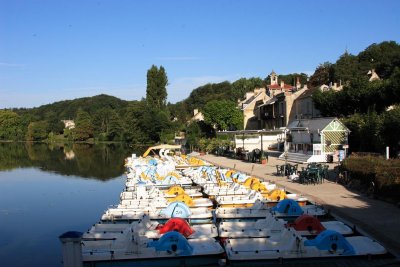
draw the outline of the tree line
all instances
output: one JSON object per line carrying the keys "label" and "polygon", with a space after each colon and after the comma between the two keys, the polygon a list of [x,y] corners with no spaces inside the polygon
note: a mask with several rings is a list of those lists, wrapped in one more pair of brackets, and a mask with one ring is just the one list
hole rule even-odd
{"label": "tree line", "polygon": [[[243,114],[237,107],[237,100],[243,98],[245,93],[260,87],[266,87],[270,81],[270,76],[264,77],[241,78],[233,82],[209,83],[194,89],[187,98],[174,104],[167,102],[167,91],[168,79],[166,71],[163,66],[158,67],[153,65],[147,72],[146,97],[138,101],[125,101],[112,96],[104,95],[57,102],[31,109],[12,109],[0,110],[0,140],[29,140],[33,141],[50,140],[89,141],[124,141],[129,143],[146,145],[161,142],[166,143],[174,139],[175,132],[186,131],[188,145],[198,147],[200,140],[215,137],[215,130],[237,130],[243,128]],[[344,89],[339,91],[318,92],[312,95],[316,106],[324,116],[335,116],[340,118],[352,132],[349,137],[350,147],[353,151],[364,151],[381,152],[386,144],[397,150],[399,145],[400,113],[398,105],[400,101],[400,47],[396,42],[390,41],[371,45],[357,55],[346,52],[334,63],[326,62],[319,65],[311,77],[303,73],[296,73],[278,76],[278,80],[282,80],[287,84],[295,85],[298,76],[302,84],[307,83],[310,88],[326,84],[338,83],[344,85]],[[204,115],[204,121],[190,121],[194,109],[199,109]],[[64,129],[63,119],[74,119],[76,126],[73,130]],[[370,82],[367,75],[368,71],[374,69],[381,79]]]}
{"label": "tree line", "polygon": [[[375,152],[382,153],[386,146],[390,147],[394,156],[399,152],[400,137],[400,47],[396,42],[390,41],[371,45],[357,55],[353,55],[346,52],[333,64],[328,62],[321,64],[315,71],[314,75],[310,77],[310,83],[315,86],[320,84],[341,83],[345,87],[340,91],[317,91],[313,96],[313,100],[323,116],[332,116],[339,117],[351,131],[349,138],[350,148],[353,151]],[[370,82],[368,74],[373,69],[381,78]]]}

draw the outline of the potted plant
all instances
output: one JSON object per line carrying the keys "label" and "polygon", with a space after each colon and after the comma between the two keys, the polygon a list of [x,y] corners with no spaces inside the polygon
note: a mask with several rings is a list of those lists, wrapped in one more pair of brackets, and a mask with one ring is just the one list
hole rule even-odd
{"label": "potted plant", "polygon": [[204,155],[205,153],[206,148],[208,144],[208,140],[204,138],[201,138],[198,142],[199,149],[200,155]]}
{"label": "potted plant", "polygon": [[261,164],[267,164],[268,159],[265,153],[267,152],[262,152],[261,155],[260,160]]}

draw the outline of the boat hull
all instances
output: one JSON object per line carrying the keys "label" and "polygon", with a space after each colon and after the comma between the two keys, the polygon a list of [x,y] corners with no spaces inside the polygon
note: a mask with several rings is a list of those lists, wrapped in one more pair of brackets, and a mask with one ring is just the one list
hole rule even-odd
{"label": "boat hull", "polygon": [[116,267],[133,267],[131,266],[140,267],[157,267],[161,266],[165,267],[186,266],[218,266],[219,262],[222,258],[222,254],[215,255],[190,256],[172,257],[174,258],[168,257],[158,258],[122,260],[120,259],[116,260],[96,261],[83,261],[83,267],[107,267],[111,266]]}

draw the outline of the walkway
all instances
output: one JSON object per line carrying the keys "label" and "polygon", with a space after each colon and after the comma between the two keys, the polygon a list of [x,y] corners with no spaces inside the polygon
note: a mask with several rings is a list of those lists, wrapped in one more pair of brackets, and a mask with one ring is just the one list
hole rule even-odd
{"label": "walkway", "polygon": [[[197,156],[215,165],[227,168],[232,168],[261,178],[265,181],[271,181],[285,188],[290,192],[304,195],[311,201],[322,205],[336,217],[352,226],[355,225],[359,231],[374,238],[384,245],[388,250],[398,258],[400,258],[400,208],[388,203],[366,197],[359,193],[350,191],[342,185],[330,181],[326,181],[322,184],[312,185],[305,185],[288,181],[286,177],[276,176],[276,164],[282,165],[283,161],[270,156],[267,165],[263,165],[258,163],[253,163],[212,155]],[[334,167],[332,163],[330,169]]]}

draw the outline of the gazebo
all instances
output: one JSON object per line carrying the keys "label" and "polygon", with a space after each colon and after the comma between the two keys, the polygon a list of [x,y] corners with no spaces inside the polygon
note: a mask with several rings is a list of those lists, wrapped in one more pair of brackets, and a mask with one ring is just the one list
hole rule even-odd
{"label": "gazebo", "polygon": [[324,118],[304,119],[295,120],[288,124],[287,128],[285,130],[286,134],[287,150],[279,158],[284,158],[286,153],[288,161],[303,162],[335,162],[343,160],[345,158],[348,147],[348,137],[350,130],[341,122],[337,118],[329,117]]}

